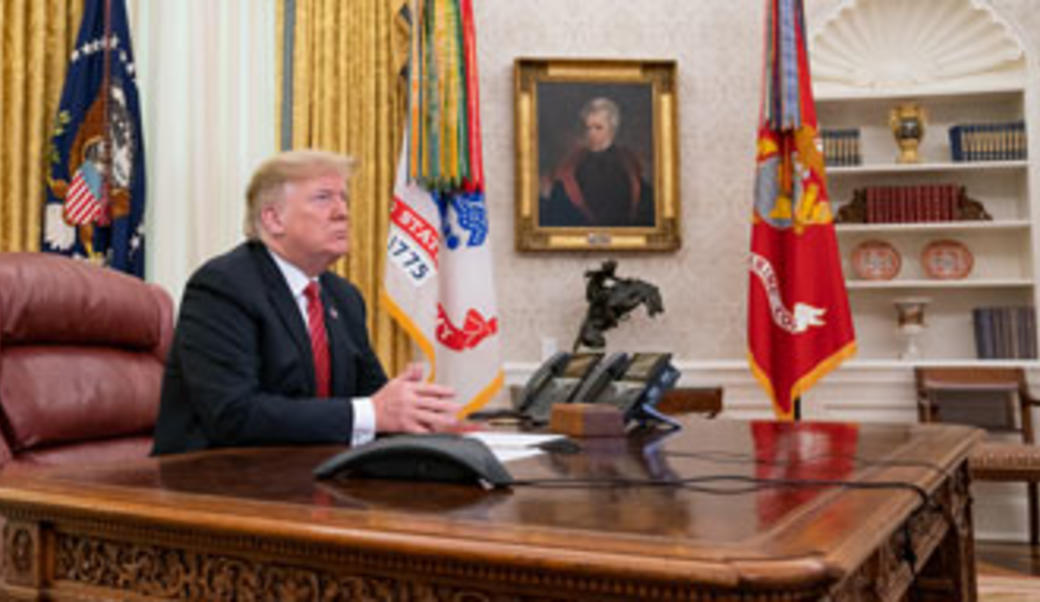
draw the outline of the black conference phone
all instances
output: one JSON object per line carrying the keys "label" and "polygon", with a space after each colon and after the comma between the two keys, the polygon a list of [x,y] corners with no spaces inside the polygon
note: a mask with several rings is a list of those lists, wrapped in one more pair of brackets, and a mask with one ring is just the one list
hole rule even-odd
{"label": "black conference phone", "polygon": [[671,353],[637,353],[631,356],[621,352],[604,357],[603,353],[576,353],[558,352],[543,363],[533,374],[516,402],[515,410],[531,423],[543,424],[548,422],[553,404],[578,402],[593,403],[609,403],[621,409],[627,422],[632,421],[644,422],[652,419],[675,425],[671,420],[657,414],[653,407],[659,400],[664,391],[674,386],[680,374],[670,363]]}
{"label": "black conference phone", "polygon": [[435,434],[405,434],[382,437],[360,446],[349,449],[330,458],[314,469],[313,473],[319,480],[343,476],[357,476],[365,478],[383,478],[416,481],[429,481],[463,483],[479,483],[488,488],[510,486],[513,478],[486,444],[479,440],[454,434],[439,433]]}

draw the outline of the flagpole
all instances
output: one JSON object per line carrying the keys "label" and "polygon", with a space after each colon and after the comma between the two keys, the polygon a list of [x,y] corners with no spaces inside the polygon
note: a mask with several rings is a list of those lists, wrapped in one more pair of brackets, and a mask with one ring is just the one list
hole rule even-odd
{"label": "flagpole", "polygon": [[105,0],[104,7],[104,30],[102,44],[103,56],[103,69],[101,97],[102,107],[102,151],[101,161],[103,169],[101,181],[101,213],[98,221],[102,225],[109,223],[110,209],[110,180],[112,168],[112,153],[109,123],[110,119],[109,106],[111,58],[111,0]]}
{"label": "flagpole", "polygon": [[793,405],[793,420],[797,422],[801,420],[801,397],[799,396],[792,400]]}

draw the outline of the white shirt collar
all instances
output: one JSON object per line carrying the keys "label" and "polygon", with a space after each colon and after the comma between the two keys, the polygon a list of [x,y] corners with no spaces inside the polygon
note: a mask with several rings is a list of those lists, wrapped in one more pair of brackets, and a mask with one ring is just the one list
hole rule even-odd
{"label": "white shirt collar", "polygon": [[266,246],[265,247],[279,269],[286,281],[294,298],[302,296],[305,288],[312,281],[317,282],[318,278],[310,279],[304,272],[294,265]]}

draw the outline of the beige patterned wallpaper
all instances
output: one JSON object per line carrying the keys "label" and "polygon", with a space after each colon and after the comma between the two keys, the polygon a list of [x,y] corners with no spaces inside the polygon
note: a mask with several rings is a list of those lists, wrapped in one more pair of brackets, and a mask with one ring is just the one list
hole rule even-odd
{"label": "beige patterned wallpaper", "polygon": [[[485,161],[505,359],[509,363],[538,361],[547,342],[569,349],[585,310],[583,272],[611,256],[619,260],[619,275],[640,277],[660,286],[666,312],[650,320],[642,310],[607,336],[609,349],[667,349],[681,361],[732,360],[744,358],[746,275],[744,260],[748,246],[755,134],[758,109],[764,0],[749,0],[479,0],[474,2],[477,23]],[[679,252],[663,254],[519,253],[514,249],[514,183],[513,60],[518,57],[660,58],[677,60],[683,245]],[[1038,56],[1040,41],[1040,11],[1035,10],[1036,0],[992,0],[992,4],[1024,38],[1030,57]],[[806,0],[809,26],[839,4],[841,0]]]}

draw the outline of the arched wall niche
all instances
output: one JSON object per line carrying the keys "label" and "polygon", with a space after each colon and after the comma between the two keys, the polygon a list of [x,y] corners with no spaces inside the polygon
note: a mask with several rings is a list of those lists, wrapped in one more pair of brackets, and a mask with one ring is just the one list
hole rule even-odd
{"label": "arched wall niche", "polygon": [[1026,80],[1026,58],[1021,40],[1011,27],[986,0],[843,0],[819,21],[810,34],[811,69],[817,98],[905,94],[937,94],[1024,88]]}

